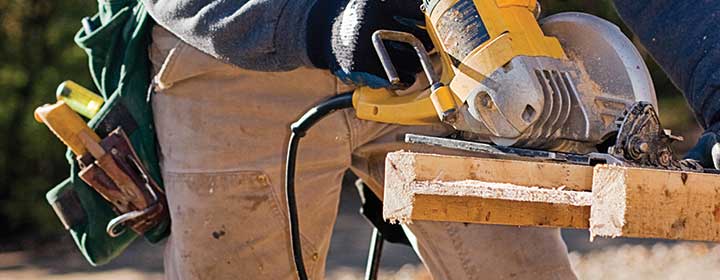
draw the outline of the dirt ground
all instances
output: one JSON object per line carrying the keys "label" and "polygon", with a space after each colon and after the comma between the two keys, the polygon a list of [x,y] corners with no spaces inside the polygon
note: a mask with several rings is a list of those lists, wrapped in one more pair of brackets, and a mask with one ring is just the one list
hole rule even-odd
{"label": "dirt ground", "polygon": [[[570,259],[580,279],[634,279],[720,279],[720,246],[702,243],[683,242],[672,244],[657,243],[653,245],[643,244],[633,244],[615,245],[599,249],[592,249],[586,252],[574,251],[570,253]],[[135,261],[129,262],[125,260],[105,268],[91,268],[70,254],[69,256],[31,258],[29,254],[20,252],[0,254],[0,279],[53,279],[57,280],[74,279],[82,280],[99,279],[119,279],[158,280],[163,278],[160,257],[147,254],[149,247],[137,246],[129,251]],[[380,273],[380,279],[414,280],[431,279],[423,266],[415,262],[410,262],[399,266],[389,265]],[[327,279],[334,280],[346,280],[363,279],[362,263],[355,263],[344,266],[333,266],[328,268]]]}
{"label": "dirt ground", "polygon": [[[564,230],[563,236],[568,246],[571,261],[580,279],[720,279],[720,247],[713,244],[693,242],[671,242],[655,240],[625,239],[597,239],[590,244],[586,230]],[[71,239],[67,238],[62,242],[47,248],[40,248],[33,252],[10,252],[0,253],[0,280],[11,279],[76,279],[80,280],[111,279],[153,280],[162,278],[162,246],[151,246],[138,241],[123,255],[107,266],[95,268],[88,265],[73,246]],[[327,279],[336,280],[362,279],[371,229],[358,213],[359,203],[354,190],[347,187],[342,193],[341,206],[332,242],[328,263]],[[410,248],[401,245],[387,244],[383,252],[381,279],[430,279],[423,266]]]}

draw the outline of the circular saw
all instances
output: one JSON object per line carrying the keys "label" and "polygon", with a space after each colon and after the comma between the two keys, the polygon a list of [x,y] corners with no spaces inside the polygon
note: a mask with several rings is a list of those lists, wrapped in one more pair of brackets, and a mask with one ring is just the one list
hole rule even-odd
{"label": "circular saw", "polygon": [[[700,165],[674,160],[670,144],[678,138],[665,133],[660,126],[656,111],[657,101],[651,78],[640,53],[616,25],[593,15],[573,12],[557,14],[538,20],[539,4],[533,1],[457,0],[426,0],[421,8],[427,17],[425,27],[433,41],[434,53],[440,62],[434,61],[417,38],[407,33],[385,30],[377,31],[373,36],[373,42],[389,80],[400,88],[402,84],[383,44],[388,41],[407,43],[415,49],[430,86],[428,90],[405,94],[395,90],[362,88],[356,90],[353,96],[353,105],[359,118],[381,122],[409,125],[444,123],[456,129],[455,139],[486,147],[529,154],[555,157],[562,155],[589,161],[613,162],[660,168],[698,170]],[[434,137],[421,137],[423,144]],[[434,142],[448,143],[443,138]]]}

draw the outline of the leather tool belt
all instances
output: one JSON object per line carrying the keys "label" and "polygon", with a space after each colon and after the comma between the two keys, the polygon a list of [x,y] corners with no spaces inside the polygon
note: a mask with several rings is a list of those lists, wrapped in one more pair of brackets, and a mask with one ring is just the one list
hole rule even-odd
{"label": "leather tool belt", "polygon": [[96,191],[105,199],[113,205],[113,210],[119,215],[108,223],[106,230],[109,235],[114,237],[120,235],[124,231],[123,225],[129,227],[138,234],[142,234],[168,216],[167,205],[164,192],[151,177],[143,166],[138,156],[131,145],[129,140],[122,128],[116,128],[95,147],[95,151],[86,153],[78,158],[80,168],[79,177]]}

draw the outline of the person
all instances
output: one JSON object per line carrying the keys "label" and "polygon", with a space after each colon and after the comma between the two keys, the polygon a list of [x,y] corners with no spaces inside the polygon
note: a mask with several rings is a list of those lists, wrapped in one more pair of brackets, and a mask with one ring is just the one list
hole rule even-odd
{"label": "person", "polygon": [[[384,87],[388,85],[370,43],[369,34],[378,29],[391,29],[411,32],[428,41],[413,23],[422,19],[419,0],[347,0],[343,1],[287,0],[233,0],[176,1],[142,0],[158,24],[153,30],[150,57],[155,75],[153,81],[155,93],[152,98],[163,172],[172,222],[172,231],[165,249],[166,278],[172,279],[295,279],[282,189],[284,150],[289,124],[310,106],[333,95],[361,86]],[[306,268],[311,279],[322,279],[338,204],[342,176],[348,168],[360,177],[381,197],[385,154],[389,151],[423,149],[402,143],[401,136],[409,132],[430,135],[446,135],[450,130],[442,125],[410,127],[359,120],[350,109],[323,119],[304,139],[298,157],[297,186],[302,242]],[[405,228],[414,241],[413,246],[434,279],[575,279],[566,248],[557,229],[549,229],[416,221]],[[683,1],[634,1],[616,0],[619,12],[677,84],[684,91],[708,133],[692,154],[706,164],[711,163],[719,98],[714,98],[720,74],[711,66],[719,60],[718,32],[712,28],[720,13],[717,8]],[[403,80],[411,84],[420,68],[401,46],[391,47],[391,54]]]}
{"label": "person", "polygon": [[647,1],[615,0],[616,9],[623,20],[638,38],[653,58],[661,67],[677,88],[681,90],[694,113],[696,119],[703,128],[704,132],[695,147],[690,150],[686,157],[697,160],[706,168],[720,168],[720,147],[718,143],[720,127],[720,68],[716,65],[720,64],[720,30],[716,27],[720,20],[720,1],[715,0],[701,1]]}

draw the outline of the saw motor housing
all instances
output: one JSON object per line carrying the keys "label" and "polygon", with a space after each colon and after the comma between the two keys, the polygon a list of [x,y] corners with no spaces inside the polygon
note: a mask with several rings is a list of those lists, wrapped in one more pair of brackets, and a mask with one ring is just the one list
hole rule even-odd
{"label": "saw motor housing", "polygon": [[[591,15],[580,13],[561,13],[537,21],[539,6],[535,0],[425,0],[422,8],[426,16],[426,26],[442,64],[442,74],[435,79],[432,68],[424,67],[431,85],[430,91],[401,95],[394,91],[363,88],[356,90],[353,102],[359,118],[389,123],[415,125],[443,122],[462,132],[463,138],[505,146],[511,146],[577,153],[588,153],[596,150],[596,146],[617,134],[618,128],[617,122],[634,103],[644,101],[656,106],[657,102],[649,73],[639,53],[618,27],[607,21]],[[386,70],[393,70],[390,59],[381,47],[378,51]],[[380,39],[394,40],[399,36],[382,36],[384,31],[378,31]],[[416,48],[422,61],[424,48]]]}

